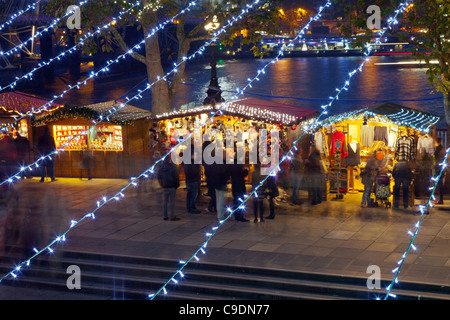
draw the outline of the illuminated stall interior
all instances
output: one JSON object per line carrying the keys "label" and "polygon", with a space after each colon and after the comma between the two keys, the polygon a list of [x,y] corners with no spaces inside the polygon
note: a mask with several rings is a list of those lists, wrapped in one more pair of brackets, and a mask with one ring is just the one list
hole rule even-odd
{"label": "illuminated stall interior", "polygon": [[[27,138],[31,144],[31,148],[33,148],[33,133],[29,114],[31,111],[34,117],[47,115],[63,107],[63,105],[54,103],[49,103],[49,101],[39,97],[21,92],[7,92],[3,93],[0,93],[0,123],[2,127],[8,128],[9,134],[13,130],[7,125],[14,123],[14,126],[18,131],[21,136]],[[16,119],[24,117],[15,123]]]}
{"label": "illuminated stall interior", "polygon": [[[55,176],[78,177],[84,173],[79,171],[85,169],[86,165],[81,165],[86,158],[88,158],[92,177],[127,178],[144,170],[148,164],[148,118],[152,116],[150,112],[130,105],[126,105],[114,114],[107,116],[114,105],[114,101],[81,107],[71,107],[67,106],[47,116],[36,119],[35,124],[41,131],[44,124],[50,127],[57,148],[64,150],[58,156],[55,162]],[[93,120],[98,121],[102,115],[103,121],[94,126]]]}
{"label": "illuminated stall interior", "polygon": [[[218,130],[223,134],[229,129],[242,131],[245,140],[246,138],[246,132],[251,128],[257,130],[266,128],[269,132],[273,129],[278,129],[281,145],[290,146],[292,142],[299,136],[303,129],[303,125],[312,120],[319,113],[315,110],[256,98],[247,98],[228,102],[223,107],[222,104],[200,106],[183,109],[154,117],[150,129],[150,136],[151,150],[160,154],[178,142],[170,139],[175,129],[182,133],[187,131],[192,132],[219,110],[221,111],[214,117],[214,121],[208,121],[202,129],[202,134],[213,128]],[[309,138],[308,138],[304,147],[309,149]]]}
{"label": "illuminated stall interior", "polygon": [[[430,159],[432,151],[422,147],[425,139],[431,143],[434,139],[434,133],[435,125],[442,119],[438,116],[423,112],[392,103],[383,103],[330,117],[321,123],[320,127],[314,132],[315,143],[320,151],[328,169],[329,191],[336,196],[351,193],[362,192],[364,188],[360,178],[361,170],[365,167],[368,157],[380,149],[384,153],[386,164],[385,170],[388,175],[392,170],[397,160],[396,155],[397,141],[401,136],[410,139],[413,152],[410,161],[416,173],[413,188],[415,196],[420,196],[424,192],[418,189],[425,184],[421,184],[421,173],[425,159]],[[341,142],[341,146],[332,145],[337,142]],[[393,184],[393,179],[391,179],[391,191]]]}

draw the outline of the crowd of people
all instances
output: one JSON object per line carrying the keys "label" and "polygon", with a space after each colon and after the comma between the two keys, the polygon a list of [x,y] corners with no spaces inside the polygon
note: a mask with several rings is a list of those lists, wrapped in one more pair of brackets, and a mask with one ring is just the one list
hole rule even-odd
{"label": "crowd of people", "polygon": [[[286,192],[292,189],[292,195],[289,200],[292,204],[299,205],[303,204],[299,196],[299,192],[303,185],[308,185],[312,206],[322,203],[322,188],[326,171],[325,167],[316,148],[312,146],[309,154],[305,154],[299,149],[289,161],[285,161],[285,165],[277,175],[263,173],[263,169],[270,168],[260,163],[250,165],[238,163],[237,159],[232,163],[208,163],[195,164],[192,156],[191,163],[183,163],[180,167],[172,162],[172,158],[167,156],[159,167],[157,176],[159,183],[163,190],[163,212],[164,220],[176,221],[180,218],[175,216],[174,203],[176,192],[180,185],[180,168],[184,171],[185,180],[187,192],[186,197],[186,211],[190,214],[202,213],[196,206],[197,198],[201,191],[202,171],[206,182],[207,196],[211,198],[205,211],[216,214],[218,220],[224,220],[229,212],[233,213],[234,220],[244,222],[251,221],[245,215],[245,207],[253,205],[253,222],[263,222],[267,219],[274,219],[276,210],[275,199],[280,196],[280,187]],[[228,184],[231,184],[231,198],[229,207],[227,203]],[[269,215],[265,216],[266,201],[268,202]],[[244,200],[248,197],[253,197],[252,201]]]}

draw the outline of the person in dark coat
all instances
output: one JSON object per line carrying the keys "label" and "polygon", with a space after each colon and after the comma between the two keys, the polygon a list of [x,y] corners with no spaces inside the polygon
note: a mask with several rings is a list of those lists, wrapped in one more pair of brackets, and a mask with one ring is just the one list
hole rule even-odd
{"label": "person in dark coat", "polygon": [[322,194],[321,190],[324,179],[324,172],[321,160],[320,154],[316,147],[312,145],[311,149],[312,149],[308,159],[305,170],[310,177],[310,182],[311,198],[312,196],[311,203],[312,205],[316,205],[322,203]]}
{"label": "person in dark coat", "polygon": [[403,191],[403,205],[405,209],[409,207],[409,186],[413,176],[409,163],[406,161],[400,161],[396,163],[392,172],[392,175],[394,179],[394,187],[393,208],[399,208],[400,190],[402,187]]}
{"label": "person in dark coat", "polygon": [[[435,175],[438,175],[441,171],[442,167],[439,165],[445,160],[446,152],[445,148],[442,144],[442,138],[438,136],[435,141],[436,146],[434,155],[435,157]],[[444,169],[440,178],[437,185],[437,189],[439,192],[439,200],[434,203],[438,204],[443,204],[444,189],[446,176],[446,169]]]}
{"label": "person in dark coat", "polygon": [[195,164],[192,155],[191,159],[191,163],[185,163],[184,166],[185,179],[187,190],[186,201],[186,205],[188,213],[197,214],[202,212],[196,208],[196,201],[198,193],[200,183],[201,175],[201,164]]}
{"label": "person in dark coat", "polygon": [[274,199],[279,196],[279,191],[276,182],[275,176],[270,175],[266,180],[265,183],[265,194],[269,201],[269,216],[266,217],[266,219],[274,219],[275,217],[275,208]]}
{"label": "person in dark coat", "polygon": [[163,189],[163,210],[164,220],[168,220],[170,217],[170,221],[176,221],[181,219],[175,217],[174,212],[174,205],[175,201],[176,191],[179,186],[179,174],[178,169],[176,165],[172,163],[170,155],[167,155],[163,163],[160,167],[158,171],[158,180],[160,185]]}
{"label": "person in dark coat", "polygon": [[5,131],[0,131],[0,168],[1,182],[12,174],[14,170],[14,166],[17,165],[17,152],[16,147],[13,140],[10,135],[4,132]]}
{"label": "person in dark coat", "polygon": [[[203,162],[204,174],[205,174],[207,189],[208,190],[206,196],[210,196],[210,200],[207,208],[206,211],[213,213],[217,213],[216,204],[216,196],[215,189],[212,183],[213,179],[214,172],[212,170],[212,166],[204,161]],[[210,143],[211,145],[211,141],[205,141],[203,145],[203,151]]]}
{"label": "person in dark coat", "polygon": [[55,181],[54,168],[54,163],[53,154],[56,150],[56,146],[53,138],[50,134],[50,131],[48,127],[44,127],[44,133],[40,138],[39,136],[37,147],[39,152],[41,156],[45,157],[42,162],[40,168],[41,166],[41,178],[40,182],[44,182],[46,175],[50,177],[52,182]]}
{"label": "person in dark coat", "polygon": [[[17,159],[20,166],[25,167],[29,164],[30,150],[30,144],[27,138],[24,137],[19,134],[16,128],[14,128],[12,137],[16,148],[17,154]],[[30,179],[31,178],[30,171],[26,170],[22,172],[22,178],[26,177],[26,178]]]}
{"label": "person in dark coat", "polygon": [[230,165],[214,163],[210,165],[211,175],[209,179],[212,187],[214,188],[216,196],[216,200],[217,218],[222,221],[225,217],[225,201],[227,189],[227,184],[230,177]]}
{"label": "person in dark coat", "polygon": [[230,165],[230,173],[232,189],[233,201],[234,216],[236,221],[248,222],[249,220],[245,219],[243,213],[243,209],[240,208],[242,202],[246,193],[245,178],[248,174],[248,169],[242,164],[238,164],[236,159],[235,163]]}

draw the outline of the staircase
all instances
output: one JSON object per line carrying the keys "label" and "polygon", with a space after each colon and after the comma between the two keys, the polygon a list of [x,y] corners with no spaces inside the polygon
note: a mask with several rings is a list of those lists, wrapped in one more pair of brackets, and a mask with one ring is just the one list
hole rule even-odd
{"label": "staircase", "polygon": [[[270,269],[192,262],[183,272],[186,276],[176,284],[171,282],[166,288],[168,295],[161,293],[154,299],[213,300],[217,299],[258,300],[373,300],[378,296],[383,299],[386,293],[385,289],[377,290],[369,290],[366,286],[366,278],[361,278]],[[1,284],[3,290],[16,287],[42,289],[84,295],[106,299],[146,300],[149,293],[155,293],[177,271],[179,266],[176,261],[148,258],[66,251],[60,251],[58,258],[39,257],[33,261],[33,266],[27,270],[23,270],[17,279],[4,279]],[[393,291],[400,300],[434,299],[450,300],[450,287],[425,284],[401,282],[401,290]],[[66,272],[69,265],[78,265],[81,271],[81,289],[69,290],[65,283],[71,274]],[[12,270],[14,264],[11,257],[0,257],[0,270],[2,276]],[[382,283],[384,289],[388,283]]]}

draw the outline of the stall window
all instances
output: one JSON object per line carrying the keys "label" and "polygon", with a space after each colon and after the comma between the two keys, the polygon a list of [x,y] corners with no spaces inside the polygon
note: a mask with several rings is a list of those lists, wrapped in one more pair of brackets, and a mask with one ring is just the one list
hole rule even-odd
{"label": "stall window", "polygon": [[123,151],[122,128],[121,126],[115,126],[112,125],[108,126],[98,126],[89,128],[89,147],[91,150],[114,151]]}
{"label": "stall window", "polygon": [[61,148],[67,150],[87,150],[87,135],[85,126],[55,125],[53,128],[53,135],[55,139],[55,143],[57,148]]}

